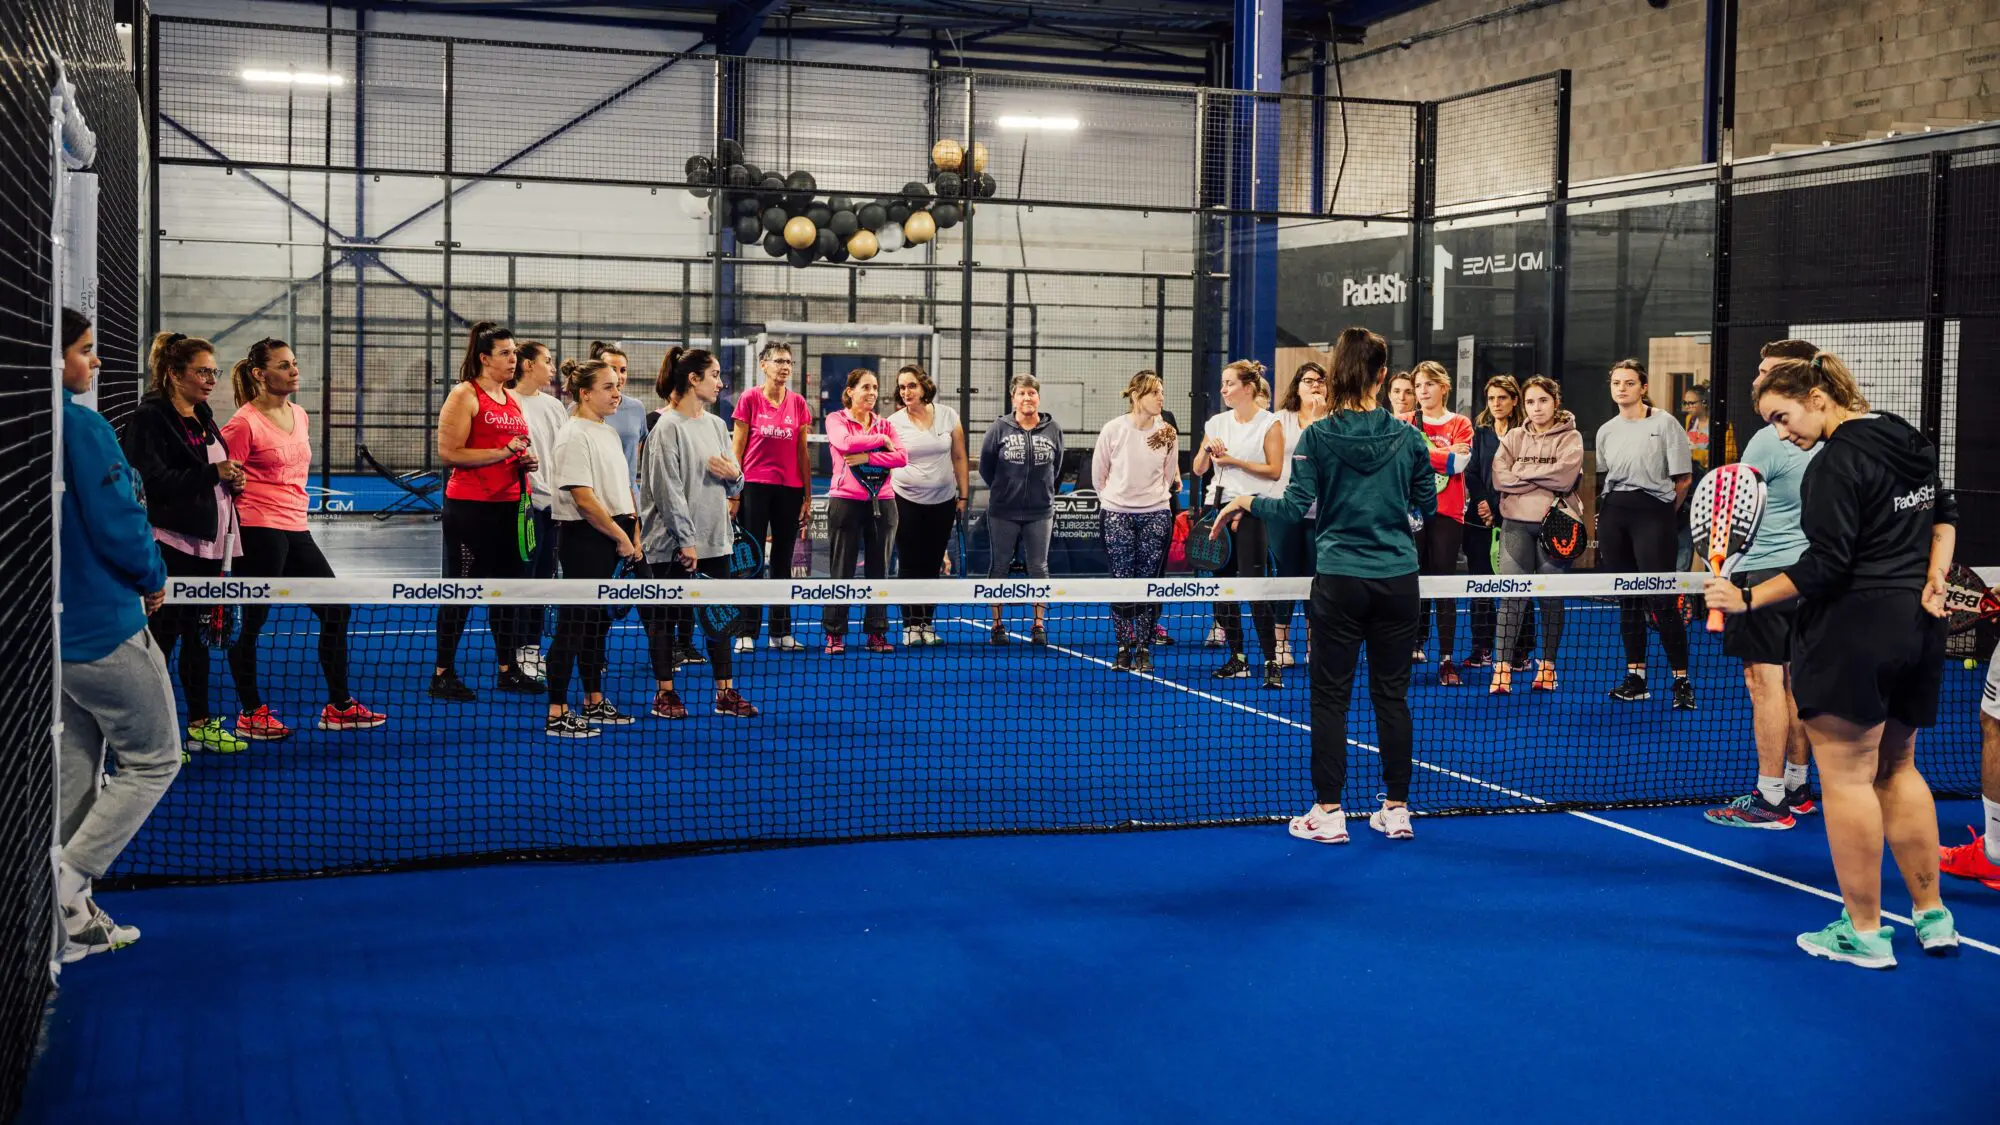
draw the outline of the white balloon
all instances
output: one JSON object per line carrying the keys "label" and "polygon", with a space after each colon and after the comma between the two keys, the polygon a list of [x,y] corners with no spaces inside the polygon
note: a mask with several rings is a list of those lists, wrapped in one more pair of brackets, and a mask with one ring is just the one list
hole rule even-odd
{"label": "white balloon", "polygon": [[904,248],[906,242],[904,233],[900,224],[892,223],[886,223],[877,233],[882,252],[894,252]]}
{"label": "white balloon", "polygon": [[680,208],[685,216],[692,218],[706,218],[710,212],[711,197],[697,197],[691,192],[683,192],[681,197]]}

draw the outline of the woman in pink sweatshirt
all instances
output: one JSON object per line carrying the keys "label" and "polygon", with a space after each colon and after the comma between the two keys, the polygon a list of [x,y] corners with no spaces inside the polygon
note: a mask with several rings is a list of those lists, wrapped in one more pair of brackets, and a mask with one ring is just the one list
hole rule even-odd
{"label": "woman in pink sweatshirt", "polygon": [[[866,551],[865,574],[870,580],[887,578],[889,549],[897,526],[897,511],[887,471],[907,465],[907,457],[887,419],[875,412],[880,390],[878,374],[863,367],[850,370],[842,397],[844,409],[826,417],[825,426],[834,466],[828,509],[832,577],[853,578],[859,552]],[[889,653],[887,606],[879,601],[871,601],[863,613],[868,652]],[[844,654],[850,606],[838,603],[824,609],[825,654]]]}
{"label": "woman in pink sweatshirt", "polygon": [[[1547,376],[1535,375],[1526,381],[1522,397],[1527,424],[1510,429],[1502,438],[1492,468],[1493,485],[1500,496],[1502,574],[1565,574],[1568,564],[1550,554],[1540,543],[1540,527],[1550,508],[1558,504],[1582,519],[1572,497],[1581,473],[1584,446],[1571,414],[1561,408],[1559,386]],[[1507,597],[1501,601],[1490,694],[1511,693],[1511,657],[1515,653],[1525,617],[1525,601]],[[1540,598],[1542,653],[1532,689],[1551,692],[1557,688],[1556,657],[1563,625],[1563,603],[1561,597]]]}
{"label": "woman in pink sweatshirt", "polygon": [[[1158,574],[1172,535],[1170,500],[1179,487],[1177,430],[1160,417],[1163,407],[1163,380],[1149,370],[1133,375],[1123,393],[1131,411],[1106,423],[1099,433],[1092,460],[1092,483],[1099,500],[1101,524],[1112,576],[1120,578],[1151,578]],[[1145,673],[1152,671],[1149,643],[1160,614],[1159,603],[1124,603],[1111,606],[1117,646],[1114,668]]]}

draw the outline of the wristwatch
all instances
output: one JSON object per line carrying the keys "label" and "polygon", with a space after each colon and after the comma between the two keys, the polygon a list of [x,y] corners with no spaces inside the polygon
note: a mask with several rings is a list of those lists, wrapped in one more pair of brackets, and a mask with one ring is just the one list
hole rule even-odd
{"label": "wristwatch", "polygon": [[1746,614],[1754,610],[1753,586],[1747,575],[1738,574],[1732,577],[1735,584],[1742,593],[1744,600],[1744,610]]}

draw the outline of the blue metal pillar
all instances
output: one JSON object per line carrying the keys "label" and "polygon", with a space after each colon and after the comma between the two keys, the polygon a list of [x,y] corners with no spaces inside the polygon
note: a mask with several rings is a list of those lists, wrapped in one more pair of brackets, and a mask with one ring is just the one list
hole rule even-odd
{"label": "blue metal pillar", "polygon": [[1325,197],[1327,164],[1325,146],[1328,124],[1326,97],[1326,73],[1329,60],[1329,45],[1325,39],[1315,39],[1313,43],[1313,59],[1311,67],[1311,136],[1309,144],[1310,159],[1311,209],[1315,214],[1324,214],[1329,207]]}
{"label": "blue metal pillar", "polygon": [[[355,13],[354,138],[354,163],[357,173],[354,178],[354,237],[357,242],[366,242],[366,177],[358,172],[367,166],[366,142],[368,63],[368,10],[365,2],[358,5]],[[357,448],[366,444],[366,423],[367,269],[372,253],[354,254],[353,385],[354,389],[353,440]],[[331,380],[334,368],[328,355],[321,378]],[[350,469],[360,469],[358,455]]]}
{"label": "blue metal pillar", "polygon": [[[1239,95],[1231,118],[1235,134],[1231,165],[1230,206],[1236,213],[1230,218],[1230,302],[1228,332],[1230,358],[1255,358],[1269,365],[1274,361],[1276,344],[1277,222],[1267,214],[1278,209],[1279,104],[1276,99]],[[1236,0],[1231,85],[1247,95],[1277,93],[1282,75],[1282,0]],[[1204,373],[1209,379],[1219,379],[1219,373]]]}

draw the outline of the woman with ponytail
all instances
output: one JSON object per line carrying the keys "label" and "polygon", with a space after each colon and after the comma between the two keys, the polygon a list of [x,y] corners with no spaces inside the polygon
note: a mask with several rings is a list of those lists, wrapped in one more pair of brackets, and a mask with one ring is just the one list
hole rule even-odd
{"label": "woman with ponytail", "polygon": [[[1262,363],[1242,359],[1225,366],[1220,377],[1221,398],[1228,410],[1208,418],[1191,466],[1197,477],[1214,469],[1210,501],[1281,495],[1277,485],[1284,463],[1284,435],[1276,416],[1256,405],[1259,394],[1267,394]],[[1265,521],[1248,513],[1248,507],[1236,506],[1230,510],[1243,513],[1228,521],[1236,537],[1231,559],[1215,574],[1219,577],[1261,577],[1267,573],[1269,559]],[[1214,679],[1249,678],[1238,602],[1218,602],[1214,609],[1225,637],[1229,656],[1224,665],[1210,673]],[[1264,660],[1264,688],[1283,686],[1276,643],[1276,613],[1272,601],[1254,601],[1250,610]]]}
{"label": "woman with ponytail", "polygon": [[[1451,378],[1437,362],[1424,361],[1412,371],[1419,411],[1412,420],[1428,441],[1438,497],[1437,514],[1416,534],[1422,575],[1454,576],[1465,534],[1466,489],[1463,476],[1471,455],[1475,429],[1468,418],[1449,409]],[[1414,660],[1423,662],[1422,647],[1431,612],[1435,608],[1440,656],[1436,680],[1440,686],[1460,686],[1463,680],[1453,660],[1456,635],[1456,599],[1425,601]]]}
{"label": "woman with ponytail", "polygon": [[[213,346],[208,341],[176,333],[162,333],[154,339],[149,356],[150,383],[125,431],[122,446],[139,479],[156,540],[169,576],[219,577],[240,551],[235,500],[244,483],[243,465],[230,457],[208,401],[219,380]],[[148,623],[161,650],[170,660],[179,646],[178,668],[188,711],[188,748],[234,754],[247,746],[213,716],[209,697],[210,653],[203,640],[204,607],[175,604],[155,613]]]}
{"label": "woman with ponytail", "polygon": [[[244,465],[245,484],[237,503],[243,550],[233,574],[245,577],[320,578],[335,575],[308,528],[306,484],[312,457],[307,411],[291,400],[300,383],[300,368],[293,350],[285,341],[267,338],[253,345],[231,371],[237,410],[221,431],[230,459]],[[387,717],[358,703],[348,690],[348,606],[315,604],[310,610],[319,620],[318,655],[327,693],[316,722],[320,730],[343,731],[370,729],[384,725]],[[245,605],[240,636],[229,652],[229,663],[240,703],[236,732],[243,738],[260,741],[280,740],[293,733],[262,699],[257,652],[259,636],[270,612],[266,604]]]}
{"label": "woman with ponytail", "polygon": [[[472,324],[457,386],[450,391],[440,412],[437,441],[440,459],[451,469],[443,512],[445,578],[520,578],[524,567],[518,528],[519,503],[529,475],[539,464],[521,402],[507,386],[515,377],[517,349],[512,332],[493,321]],[[496,689],[517,694],[541,694],[547,685],[518,668],[519,650],[533,641],[538,628],[512,607],[488,611],[498,668]],[[455,669],[458,646],[470,616],[470,605],[441,605],[436,628],[436,659],[429,694],[444,701],[468,702],[477,694],[460,680]]]}

